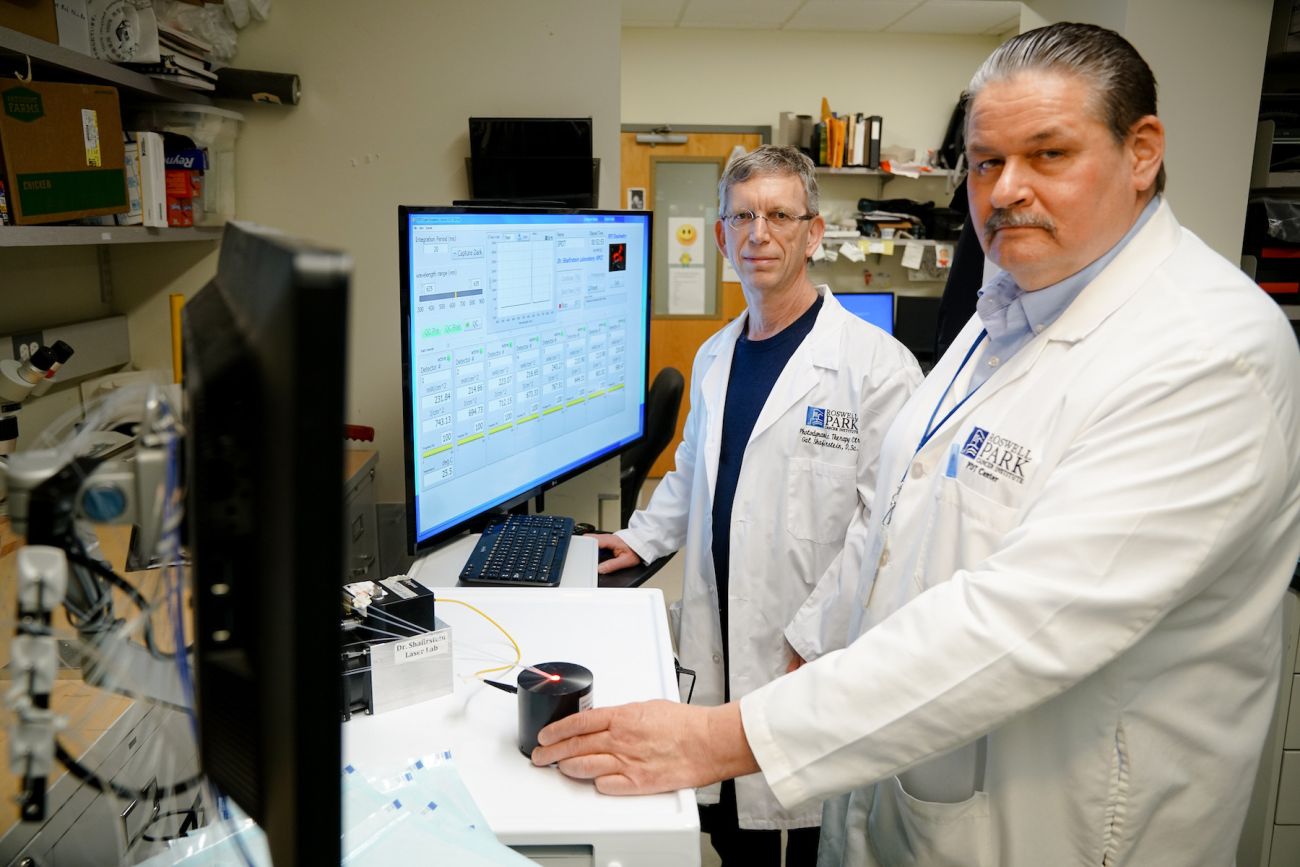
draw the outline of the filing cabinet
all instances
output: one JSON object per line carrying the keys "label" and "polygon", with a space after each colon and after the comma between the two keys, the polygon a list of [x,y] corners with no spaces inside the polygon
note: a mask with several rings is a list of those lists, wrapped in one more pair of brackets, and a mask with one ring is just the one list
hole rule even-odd
{"label": "filing cabinet", "polygon": [[374,481],[377,463],[377,452],[369,450],[347,450],[345,454],[344,510],[345,514],[345,572],[340,583],[350,583],[360,581],[378,581],[381,577],[379,565],[379,548]]}
{"label": "filing cabinet", "polygon": [[1238,867],[1300,867],[1300,658],[1297,648],[1300,643],[1300,597],[1294,589],[1287,593],[1284,603],[1285,642],[1283,656],[1283,676],[1274,718],[1267,735],[1251,802],[1237,855]]}
{"label": "filing cabinet", "polygon": [[82,865],[113,863],[119,855],[124,863],[134,863],[166,849],[166,839],[185,835],[188,830],[211,822],[213,815],[200,787],[171,797],[156,791],[197,774],[198,758],[191,722],[185,713],[140,702],[129,703],[81,757],[82,764],[100,777],[141,793],[133,803],[100,791],[66,773],[58,777],[46,794],[47,816],[43,822],[14,824],[0,839],[0,863],[27,864],[37,867],[78,867]]}

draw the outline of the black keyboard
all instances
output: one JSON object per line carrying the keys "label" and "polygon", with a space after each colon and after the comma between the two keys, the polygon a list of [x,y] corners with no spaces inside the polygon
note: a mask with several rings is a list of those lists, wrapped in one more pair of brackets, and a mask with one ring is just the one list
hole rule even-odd
{"label": "black keyboard", "polygon": [[502,521],[491,524],[483,532],[460,575],[463,584],[524,586],[559,586],[569,543],[575,523],[572,518],[544,515],[511,515]]}

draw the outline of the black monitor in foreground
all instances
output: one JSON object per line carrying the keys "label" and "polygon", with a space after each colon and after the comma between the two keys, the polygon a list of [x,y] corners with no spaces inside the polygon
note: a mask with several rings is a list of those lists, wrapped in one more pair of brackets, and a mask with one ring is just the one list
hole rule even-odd
{"label": "black monitor in foreground", "polygon": [[348,289],[351,266],[348,257],[248,225],[229,224],[224,233],[217,275],[184,308],[187,503],[196,621],[196,698],[202,767],[211,780],[264,828],[275,866],[338,864],[340,857],[339,601],[334,591],[343,579],[343,437]]}
{"label": "black monitor in foreground", "polygon": [[616,454],[644,437],[647,381],[652,212],[645,211],[424,207],[399,207],[402,361],[408,543],[412,553],[469,528],[483,515],[511,507]]}

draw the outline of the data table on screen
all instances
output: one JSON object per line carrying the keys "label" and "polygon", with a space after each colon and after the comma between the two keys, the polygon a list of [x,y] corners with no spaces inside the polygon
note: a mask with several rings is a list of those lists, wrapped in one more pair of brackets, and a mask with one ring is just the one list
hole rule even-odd
{"label": "data table on screen", "polygon": [[564,216],[520,218],[467,214],[422,222],[414,216],[409,231],[409,399],[413,425],[414,489],[422,510],[446,512],[444,501],[476,502],[483,491],[509,485],[508,480],[531,479],[551,466],[558,472],[605,447],[640,435],[644,391],[648,228],[630,219]]}

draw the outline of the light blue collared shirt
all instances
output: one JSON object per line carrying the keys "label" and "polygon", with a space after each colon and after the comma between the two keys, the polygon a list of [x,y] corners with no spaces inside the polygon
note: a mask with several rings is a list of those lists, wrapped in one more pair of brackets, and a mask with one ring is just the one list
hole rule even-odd
{"label": "light blue collared shirt", "polygon": [[1011,357],[1056,320],[1082,291],[1128,244],[1157,210],[1162,197],[1157,194],[1145,207],[1129,231],[1108,251],[1076,273],[1056,283],[1033,292],[1027,292],[1019,287],[1009,273],[1002,271],[980,290],[976,307],[978,315],[988,333],[988,341],[971,378],[968,393],[979,387],[1001,366],[1007,363]]}

